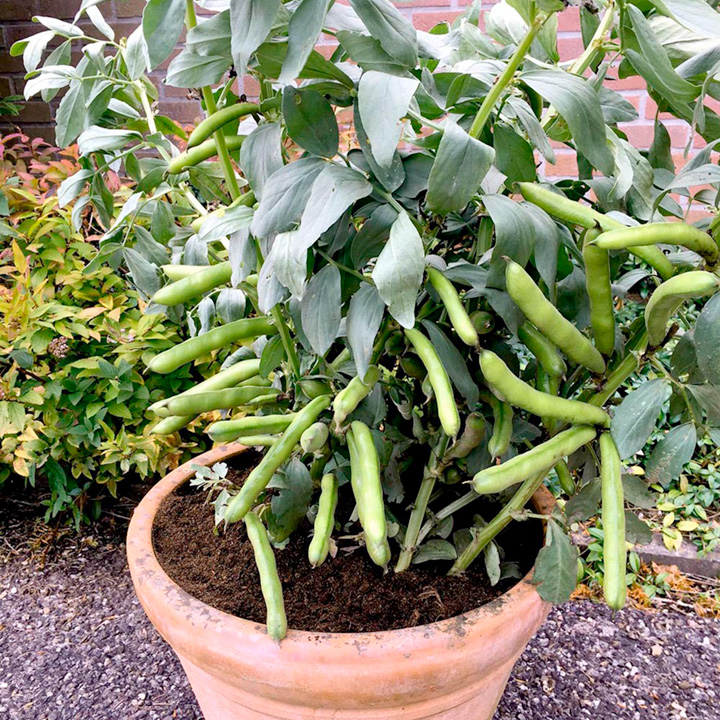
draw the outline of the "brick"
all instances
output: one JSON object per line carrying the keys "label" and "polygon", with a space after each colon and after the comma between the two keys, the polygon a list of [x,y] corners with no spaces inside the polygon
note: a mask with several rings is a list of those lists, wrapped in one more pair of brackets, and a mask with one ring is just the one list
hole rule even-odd
{"label": "brick", "polygon": [[38,14],[35,10],[35,2],[18,2],[18,0],[0,0],[0,22],[4,22],[16,20],[29,20],[34,14]]}
{"label": "brick", "polygon": [[575,176],[578,170],[575,152],[570,151],[556,152],[556,164],[552,164],[548,162],[544,163],[543,174],[548,177],[562,177]]}
{"label": "brick", "polygon": [[[630,143],[634,146],[641,149],[646,149],[650,147],[653,141],[654,135],[654,123],[645,123],[641,124],[637,123],[622,123],[618,126],[627,134]],[[685,148],[689,135],[689,126],[686,124],[672,124],[664,123],[667,130],[670,136],[672,148]]]}
{"label": "brick", "polygon": [[146,4],[144,0],[116,0],[114,4],[115,6],[116,14],[118,18],[137,18],[141,17],[144,8]]}
{"label": "brick", "polygon": [[558,32],[578,31],[580,27],[579,8],[575,7],[570,7],[565,11],[558,14]]}
{"label": "brick", "polygon": [[181,124],[186,123],[194,123],[200,119],[202,114],[199,104],[187,102],[167,101],[160,101],[158,104],[158,110],[160,114],[164,115]]}
{"label": "brick", "polygon": [[29,123],[47,123],[51,122],[51,116],[50,107],[45,103],[41,101],[31,101],[23,104],[20,113],[17,119],[18,124]]}
{"label": "brick", "polygon": [[448,10],[446,11],[417,11],[412,14],[413,23],[418,30],[428,31],[441,22],[452,22],[460,13],[457,11]]}
{"label": "brick", "polygon": [[81,0],[37,0],[37,10],[36,14],[60,18],[66,20],[73,19],[81,4]]}
{"label": "brick", "polygon": [[579,56],[583,53],[584,48],[581,37],[579,35],[575,37],[562,37],[558,38],[558,51],[561,61],[567,61],[572,60]]}

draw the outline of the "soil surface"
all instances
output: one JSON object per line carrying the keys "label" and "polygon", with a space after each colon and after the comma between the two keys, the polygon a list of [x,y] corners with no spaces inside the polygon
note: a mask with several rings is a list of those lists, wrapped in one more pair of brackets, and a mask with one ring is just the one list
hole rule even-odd
{"label": "soil surface", "polygon": [[[119,532],[57,538],[43,568],[39,563],[47,537],[46,529],[18,516],[16,505],[7,505],[5,514],[0,502],[0,717],[4,720],[203,720],[178,660],[148,622],[133,592]],[[516,666],[494,720],[717,720],[720,703],[720,623],[672,612],[651,614],[629,609],[614,615],[605,607],[584,601],[555,608]]]}
{"label": "soil surface", "polygon": [[[474,569],[462,576],[449,578],[443,575],[449,565],[432,562],[419,564],[400,574],[384,571],[371,562],[366,552],[353,539],[341,540],[338,554],[313,570],[307,558],[307,549],[311,532],[310,524],[306,524],[289,539],[287,546],[275,553],[290,628],[315,632],[347,632],[380,631],[431,623],[467,612],[499,596],[516,583],[518,579],[505,579],[491,587],[482,562],[475,563]],[[247,539],[244,523],[237,523],[218,533],[214,532],[213,508],[205,503],[206,494],[184,485],[163,502],[155,522],[154,545],[160,562],[167,574],[189,593],[210,605],[245,619],[265,623],[266,611],[251,545]],[[512,524],[499,539],[508,561],[517,563],[522,574],[528,572],[542,541],[542,528],[538,520]],[[340,505],[335,516],[343,524],[351,515],[353,507]],[[243,477],[234,477],[233,481],[240,484]],[[355,525],[352,532],[357,533],[360,527]]]}

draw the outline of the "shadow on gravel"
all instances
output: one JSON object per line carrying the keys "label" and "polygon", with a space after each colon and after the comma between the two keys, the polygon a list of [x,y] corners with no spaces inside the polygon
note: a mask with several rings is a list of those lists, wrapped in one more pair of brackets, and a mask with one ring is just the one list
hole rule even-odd
{"label": "shadow on gravel", "polygon": [[[47,555],[44,569],[38,563],[43,554],[43,531],[28,518],[0,510],[0,717],[9,720],[202,720],[178,661],[147,621],[133,592],[125,561],[121,527],[78,538],[61,536]],[[716,720],[720,715],[720,623],[674,613],[650,614],[628,609],[614,617],[607,608],[587,602],[574,602],[555,609],[518,663],[494,720]]]}

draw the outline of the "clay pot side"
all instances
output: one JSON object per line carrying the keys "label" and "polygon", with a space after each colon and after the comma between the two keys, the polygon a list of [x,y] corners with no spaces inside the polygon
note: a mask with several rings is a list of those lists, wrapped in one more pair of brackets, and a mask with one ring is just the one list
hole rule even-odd
{"label": "clay pot side", "polygon": [[[192,465],[212,465],[244,452],[247,448],[235,443],[215,448],[171,472],[148,493],[135,510],[128,531],[127,552],[131,575],[139,600],[154,626],[179,656],[206,720],[491,720],[515,662],[546,617],[551,605],[540,598],[528,575],[502,596],[475,610],[441,622],[406,629],[371,633],[319,633],[291,630],[280,645],[268,638],[264,625],[240,619],[209,606],[189,595],[167,576],[159,564],[152,545],[152,522],[163,499],[195,474]],[[555,500],[543,486],[532,500],[537,512],[550,514]]]}

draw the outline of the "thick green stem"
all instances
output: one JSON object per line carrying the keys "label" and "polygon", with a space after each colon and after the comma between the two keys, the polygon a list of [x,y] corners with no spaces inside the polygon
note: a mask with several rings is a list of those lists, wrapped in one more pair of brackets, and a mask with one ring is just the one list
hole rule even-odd
{"label": "thick green stem", "polygon": [[514,514],[522,510],[542,484],[547,474],[547,469],[525,480],[512,498],[494,518],[474,535],[473,539],[456,561],[447,575],[458,575],[464,572],[483,550],[512,520]]}
{"label": "thick green stem", "polygon": [[486,123],[489,118],[496,103],[500,98],[507,87],[512,81],[517,70],[527,54],[534,40],[549,16],[544,13],[539,13],[529,28],[527,33],[509,60],[505,69],[495,82],[490,91],[483,101],[477,113],[469,132],[471,137],[478,138],[482,132]]}
{"label": "thick green stem", "polygon": [[420,531],[417,542],[421,544],[427,536],[439,523],[459,510],[469,505],[481,496],[473,490],[471,490],[440,510],[430,519],[425,522]]}
{"label": "thick green stem", "polygon": [[275,305],[271,311],[271,316],[278,331],[288,360],[296,377],[300,377],[300,363],[290,333],[279,306]]}
{"label": "thick green stem", "polygon": [[[218,156],[230,194],[233,200],[240,196],[240,190],[230,156],[223,131],[219,130],[214,136],[218,152]],[[217,106],[213,95],[212,88],[204,86],[201,90],[207,113],[210,115],[217,111]],[[186,25],[188,30],[197,26],[197,18],[195,9],[194,0],[186,0]]]}
{"label": "thick green stem", "polygon": [[395,568],[396,573],[406,571],[410,565],[418,543],[418,538],[430,498],[437,480],[442,474],[444,469],[441,459],[445,454],[450,439],[444,433],[425,470],[418,494],[412,510],[406,531],[402,549]]}

